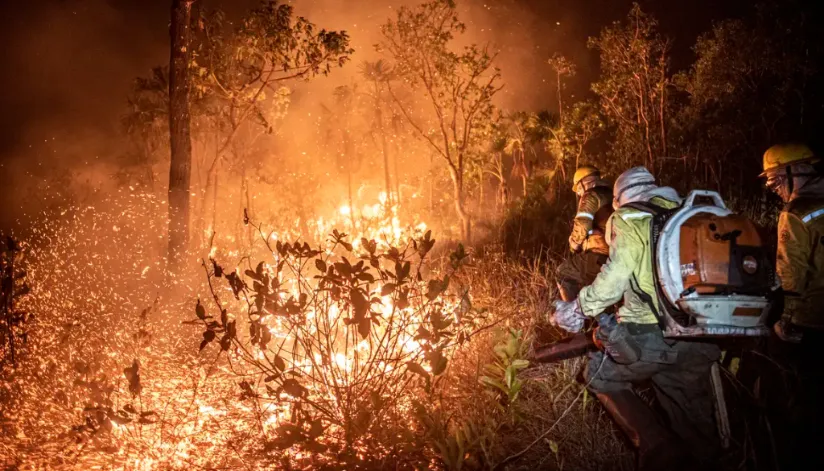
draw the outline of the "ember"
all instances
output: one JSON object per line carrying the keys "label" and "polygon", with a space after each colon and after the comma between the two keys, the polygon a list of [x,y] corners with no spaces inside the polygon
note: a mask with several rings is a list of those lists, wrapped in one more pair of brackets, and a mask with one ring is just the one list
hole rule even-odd
{"label": "ember", "polygon": [[[824,82],[820,11],[793,0],[667,2],[420,0],[254,0],[64,0],[0,4],[3,61],[0,147],[0,405],[0,469],[273,470],[631,469],[638,441],[639,462],[694,456],[729,469],[796,468],[816,445],[803,445],[819,422],[815,359],[817,280],[815,246],[820,230],[822,92]],[[629,363],[644,362],[667,349],[677,351],[678,361],[655,363],[656,373],[675,381],[689,373],[696,400],[673,400],[657,378],[631,378],[614,394],[599,386]],[[795,354],[780,359],[758,346],[700,337],[686,344],[676,336],[698,332],[774,334]],[[703,432],[655,446],[680,420],[640,420],[659,408],[690,418]],[[628,337],[666,338],[664,350],[609,347],[625,326]],[[767,322],[779,280],[786,296],[783,315]],[[724,456],[712,446],[690,446],[691,440],[712,435],[716,421]],[[691,240],[677,231],[714,202]],[[570,333],[573,347],[538,365],[545,343],[551,352]],[[746,231],[722,230],[729,211]],[[697,260],[676,260],[693,238]],[[695,267],[689,290],[680,284],[684,267]],[[615,317],[605,307],[619,297],[626,303]],[[685,369],[702,347],[706,354],[693,372]],[[698,271],[720,266],[713,281]],[[714,415],[704,390],[715,392]],[[759,316],[732,316],[744,308]]]}

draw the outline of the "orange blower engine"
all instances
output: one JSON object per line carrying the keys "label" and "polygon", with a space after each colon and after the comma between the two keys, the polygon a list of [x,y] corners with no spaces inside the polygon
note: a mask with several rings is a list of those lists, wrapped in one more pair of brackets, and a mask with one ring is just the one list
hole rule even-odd
{"label": "orange blower engine", "polygon": [[[758,336],[767,334],[765,323],[769,312],[775,283],[767,248],[754,223],[745,217],[734,214],[728,209],[718,193],[705,190],[694,190],[687,197],[682,205],[672,210],[650,210],[653,214],[652,235],[658,305],[658,316],[661,327],[666,337]],[[696,204],[698,197],[711,200],[712,204]]]}

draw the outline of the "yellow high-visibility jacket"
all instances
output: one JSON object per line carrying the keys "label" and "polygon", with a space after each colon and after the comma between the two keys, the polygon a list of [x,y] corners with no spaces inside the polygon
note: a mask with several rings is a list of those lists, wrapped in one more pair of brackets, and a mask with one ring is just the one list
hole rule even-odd
{"label": "yellow high-visibility jacket", "polygon": [[824,330],[824,178],[819,177],[797,191],[779,215],[778,228],[778,241],[776,263],[776,271],[785,294],[785,305],[784,314],[790,317],[793,324],[805,327]]}
{"label": "yellow high-visibility jacket", "polygon": [[576,214],[573,223],[573,227],[569,242],[582,246],[584,252],[593,252],[606,255],[609,251],[605,238],[607,221],[612,211],[612,190],[606,184],[596,186],[585,192],[579,200]]}
{"label": "yellow high-visibility jacket", "polygon": [[[636,293],[644,293],[651,298],[657,311],[658,307],[653,270],[651,235],[652,214],[624,206],[616,210],[609,219],[607,225],[609,248],[609,258],[592,284],[582,289],[578,297],[583,313],[588,316],[596,316],[623,298],[624,302],[617,312],[618,321],[642,324],[657,324],[657,318],[645,300]],[[649,202],[666,209],[676,208],[678,203],[659,197],[654,197]]]}

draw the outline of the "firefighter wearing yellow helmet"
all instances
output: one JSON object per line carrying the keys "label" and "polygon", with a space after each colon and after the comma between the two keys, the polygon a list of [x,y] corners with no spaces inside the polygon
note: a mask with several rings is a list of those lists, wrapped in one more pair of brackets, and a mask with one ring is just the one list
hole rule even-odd
{"label": "firefighter wearing yellow helmet", "polygon": [[556,273],[561,298],[567,300],[574,299],[580,289],[594,279],[606,259],[609,252],[605,237],[606,223],[612,211],[612,191],[608,183],[601,179],[600,171],[595,167],[586,165],[578,168],[574,174],[572,188],[579,198],[569,242],[570,250],[576,255],[559,265]]}
{"label": "firefighter wearing yellow helmet", "polygon": [[824,179],[815,167],[819,160],[808,146],[798,144],[785,144],[771,147],[764,153],[762,177],[766,179],[766,186],[783,200],[785,205],[779,215],[776,272],[784,293],[784,308],[780,319],[773,328],[779,339],[796,344],[790,351],[795,363],[793,368],[798,374],[797,386],[789,413],[785,416],[787,431],[787,448],[780,453],[785,461],[781,469],[824,469],[824,457],[818,449],[820,445],[820,427],[824,420],[824,372],[821,367],[820,351],[824,343]]}
{"label": "firefighter wearing yellow helmet", "polygon": [[[623,300],[617,312],[617,325],[611,326],[599,325],[598,338],[603,342],[604,350],[591,354],[585,376],[588,386],[638,450],[638,470],[699,470],[699,461],[711,465],[719,453],[709,379],[711,364],[721,356],[718,347],[710,343],[665,339],[657,319],[658,306],[651,243],[652,214],[636,207],[640,202],[666,210],[678,207],[683,200],[673,188],[657,186],[653,175],[645,167],[636,167],[622,173],[614,184],[614,212],[608,221],[609,258],[592,283],[581,289],[577,299],[556,301],[551,321],[560,328],[570,332],[578,332],[583,328],[585,319],[598,316],[611,306]],[[634,390],[634,386],[645,382],[652,383],[661,407],[668,416],[667,427],[655,412]]]}
{"label": "firefighter wearing yellow helmet", "polygon": [[579,198],[577,212],[574,219],[572,232],[569,238],[570,249],[574,252],[592,252],[604,254],[608,254],[608,249],[605,238],[605,224],[611,213],[612,193],[609,183],[601,179],[600,171],[592,166],[582,166],[575,171],[572,189]]}
{"label": "firefighter wearing yellow helmet", "polygon": [[766,179],[766,186],[784,200],[785,206],[779,215],[776,271],[784,292],[784,311],[781,319],[774,329],[783,340],[798,342],[802,332],[799,328],[824,331],[824,275],[824,186],[824,181],[813,166],[819,161],[808,146],[798,144],[774,145],[766,151],[763,157],[764,172],[760,176]]}

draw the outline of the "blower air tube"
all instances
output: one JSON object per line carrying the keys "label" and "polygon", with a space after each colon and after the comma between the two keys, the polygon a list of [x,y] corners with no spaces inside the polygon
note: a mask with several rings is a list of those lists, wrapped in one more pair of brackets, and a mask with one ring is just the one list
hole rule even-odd
{"label": "blower air tube", "polygon": [[530,361],[534,363],[551,363],[560,361],[566,359],[582,356],[591,350],[595,350],[596,346],[590,333],[579,333],[569,338],[541,347],[537,348]]}

